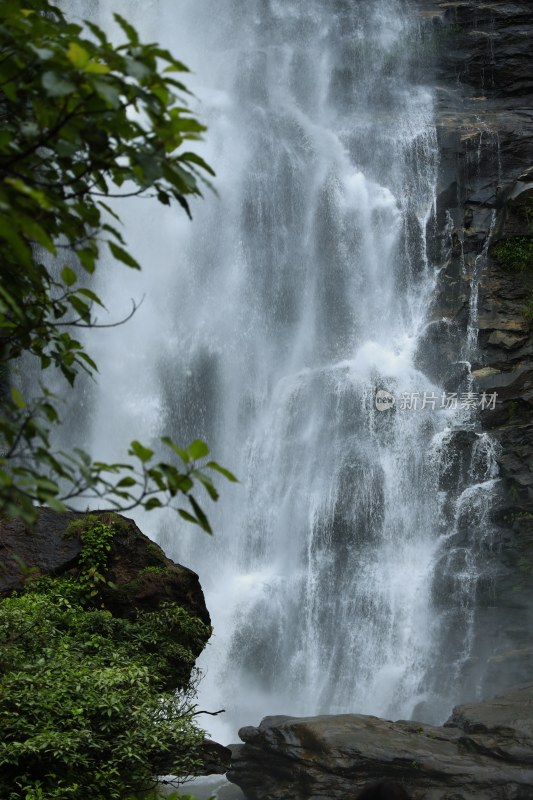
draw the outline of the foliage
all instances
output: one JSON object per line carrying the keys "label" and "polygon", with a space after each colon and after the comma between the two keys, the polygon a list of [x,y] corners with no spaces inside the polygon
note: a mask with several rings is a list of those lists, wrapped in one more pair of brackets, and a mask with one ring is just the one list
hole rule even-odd
{"label": "foliage", "polygon": [[[72,24],[50,0],[3,0],[0,6],[0,246],[1,263],[0,314],[0,374],[4,382],[0,423],[0,506],[7,514],[34,520],[36,502],[62,509],[75,498],[108,498],[112,506],[122,511],[140,504],[147,510],[175,503],[183,494],[189,499],[189,509],[178,509],[181,516],[210,532],[208,520],[192,493],[195,481],[202,483],[213,501],[219,496],[204,468],[213,469],[233,481],[233,476],[214,462],[205,462],[209,448],[198,440],[182,450],[168,436],[161,439],[170,456],[169,462],[156,462],[154,451],[135,440],[131,444],[128,463],[104,464],[79,449],[69,452],[55,451],[51,445],[53,428],[60,424],[59,400],[43,382],[48,370],[58,371],[71,386],[81,370],[93,376],[98,367],[79,339],[78,331],[95,325],[95,311],[103,305],[91,284],[102,250],[126,268],[139,269],[139,265],[126,248],[115,211],[105,202],[111,197],[154,195],[165,206],[176,202],[190,215],[189,198],[200,194],[200,185],[213,170],[196,154],[186,149],[189,142],[199,140],[204,129],[189,111],[184,100],[187,90],[181,79],[187,68],[167,51],[154,44],[143,44],[130,24],[115,14],[125,42],[115,48],[97,26]],[[40,390],[30,397],[17,380],[23,358],[23,371],[31,370],[40,382]]]}
{"label": "foliage", "polygon": [[491,252],[492,257],[507,269],[523,273],[533,271],[533,238],[523,237],[514,237],[499,241],[492,247]]}
{"label": "foliage", "polygon": [[191,688],[175,693],[177,662],[188,679],[195,660],[192,650],[210,633],[204,624],[173,603],[164,605],[156,612],[140,613],[132,620],[114,618],[108,611],[93,607],[83,585],[71,578],[53,579],[43,578],[22,596],[13,596],[0,602],[0,723],[3,735],[0,744],[0,796],[6,800],[113,800],[147,792],[155,785],[155,775],[171,773],[185,776],[194,773],[197,766],[197,748],[204,735],[195,725]]}
{"label": "foliage", "polygon": [[112,545],[112,541],[117,532],[115,526],[107,524],[93,515],[87,515],[69,525],[66,533],[72,535],[78,531],[83,548],[78,560],[79,573],[77,577],[77,581],[83,594],[90,598],[95,598],[99,593],[99,585],[107,583],[103,573],[107,564]]}
{"label": "foliage", "polygon": [[141,570],[141,574],[162,574],[164,573],[166,568],[162,566],[147,566]]}

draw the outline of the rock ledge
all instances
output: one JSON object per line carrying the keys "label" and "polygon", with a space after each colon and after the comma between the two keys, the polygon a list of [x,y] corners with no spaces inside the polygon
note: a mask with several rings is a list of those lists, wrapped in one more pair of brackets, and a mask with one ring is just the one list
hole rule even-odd
{"label": "rock ledge", "polygon": [[279,716],[265,718],[258,727],[245,727],[238,734],[245,744],[232,746],[232,762],[228,778],[242,789],[249,800],[351,800],[366,783],[379,779],[387,779],[401,782],[416,800],[530,800],[533,796],[533,685],[526,685],[484,703],[458,706],[446,724],[441,727],[406,721],[391,722],[369,716],[345,715],[296,718]]}

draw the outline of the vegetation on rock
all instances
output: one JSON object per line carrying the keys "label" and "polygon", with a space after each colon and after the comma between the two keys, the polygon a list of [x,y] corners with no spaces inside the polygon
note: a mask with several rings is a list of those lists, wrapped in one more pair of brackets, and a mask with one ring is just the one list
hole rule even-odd
{"label": "vegetation on rock", "polygon": [[498,242],[492,247],[491,252],[492,257],[505,268],[517,272],[528,272],[533,271],[533,238],[523,237],[512,237]]}
{"label": "vegetation on rock", "polygon": [[198,749],[204,733],[196,727],[191,672],[194,666],[194,655],[210,633],[206,625],[174,603],[162,604],[157,611],[139,612],[131,619],[117,618],[101,606],[97,577],[104,569],[109,540],[121,530],[90,518],[82,519],[84,547],[75,575],[58,578],[42,577],[29,582],[26,593],[4,599],[0,604],[0,723],[3,735],[0,745],[0,795],[8,800],[111,800],[132,796],[139,797],[152,790],[158,775],[168,774],[193,775],[199,766]]}

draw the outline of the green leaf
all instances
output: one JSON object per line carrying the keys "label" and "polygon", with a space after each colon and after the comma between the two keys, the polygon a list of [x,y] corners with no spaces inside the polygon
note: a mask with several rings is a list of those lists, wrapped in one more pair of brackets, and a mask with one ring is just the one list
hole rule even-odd
{"label": "green leaf", "polygon": [[122,479],[117,483],[117,487],[128,488],[128,487],[132,487],[137,485],[137,481],[132,477],[128,476]]}
{"label": "green leaf", "polygon": [[20,391],[15,387],[11,387],[11,396],[13,401],[18,408],[22,410],[22,409],[26,408],[26,403]]}
{"label": "green leaf", "polygon": [[189,72],[189,69],[183,64],[174,60],[171,64],[163,69],[163,73],[180,72]]}
{"label": "green leaf", "polygon": [[103,308],[105,308],[104,304],[98,296],[93,291],[86,288],[79,288],[76,293],[86,297],[92,301],[96,304]]}
{"label": "green leaf", "polygon": [[89,61],[89,55],[85,49],[77,42],[70,42],[66,55],[68,59],[76,69],[84,69]]}
{"label": "green leaf", "polygon": [[90,74],[97,74],[101,75],[106,74],[110,72],[110,68],[106,65],[102,63],[95,61],[89,61],[84,68],[84,72]]}
{"label": "green leaf", "polygon": [[183,461],[185,463],[189,463],[191,459],[188,452],[178,447],[169,436],[161,437],[161,442],[172,449]]}
{"label": "green leaf", "polygon": [[98,367],[94,360],[85,352],[79,352],[77,358],[82,361],[90,367],[88,371],[86,367],[84,367],[85,371],[91,375],[92,371],[98,372]]}
{"label": "green leaf", "polygon": [[49,60],[54,57],[54,52],[52,49],[44,47],[39,47],[31,43],[29,45],[32,50],[36,53],[40,59],[44,61]]}
{"label": "green leaf", "polygon": [[68,510],[67,509],[66,505],[60,500],[53,496],[48,496],[46,500],[46,505],[58,512],[63,513]]}
{"label": "green leaf", "polygon": [[219,497],[219,493],[213,484],[210,478],[198,470],[194,470],[191,475],[200,482],[206,489],[210,497],[213,501],[217,501]]}
{"label": "green leaf", "polygon": [[140,82],[150,77],[151,72],[149,68],[141,61],[134,59],[128,58],[130,59],[126,59],[125,65],[127,74],[134,78]]}
{"label": "green leaf", "polygon": [[120,26],[126,34],[131,43],[135,45],[139,45],[139,37],[136,31],[133,26],[129,23],[118,13],[114,13],[113,16],[115,20]]}
{"label": "green leaf", "polygon": [[73,285],[77,280],[77,276],[75,272],[68,266],[64,266],[64,267],[61,273],[61,277],[64,283],[69,287]]}
{"label": "green leaf", "polygon": [[[37,202],[40,207],[47,210],[52,208],[52,204],[50,200],[43,191],[29,185],[28,183],[17,178],[9,178],[5,178],[5,183],[12,186],[21,193],[25,194]],[[37,135],[39,131],[36,128],[34,135]]]}
{"label": "green leaf", "polygon": [[118,260],[130,267],[136,269],[140,270],[141,268],[137,261],[125,250],[112,241],[108,241],[108,245],[114,257]]}
{"label": "green leaf", "polygon": [[193,496],[189,494],[188,498],[190,503],[194,510],[198,523],[203,530],[211,535],[213,533],[207,517]]}
{"label": "green leaf", "polygon": [[199,524],[197,518],[190,514],[190,513],[183,509],[178,509],[178,512],[181,517],[187,521],[192,523],[195,524]]}
{"label": "green leaf", "polygon": [[209,449],[206,443],[196,438],[187,448],[187,452],[191,460],[198,460],[205,457],[209,455]]}
{"label": "green leaf", "polygon": [[180,160],[192,163],[200,167],[214,177],[216,177],[216,173],[214,171],[201,157],[194,153],[190,152],[186,152],[180,156]]}
{"label": "green leaf", "polygon": [[96,265],[96,261],[97,253],[92,248],[86,247],[77,250],[76,253],[83,268],[90,274],[94,273]]}
{"label": "green leaf", "polygon": [[239,483],[238,479],[231,472],[214,461],[209,461],[204,467],[214,470],[225,477],[231,482]]}
{"label": "green leaf", "polygon": [[90,306],[83,300],[75,294],[70,294],[67,298],[68,302],[72,307],[79,315],[82,320],[89,321],[90,317]]}
{"label": "green leaf", "polygon": [[158,498],[152,497],[144,503],[144,508],[148,511],[152,510],[156,508],[161,508],[162,504]]}
{"label": "green leaf", "polygon": [[141,445],[138,441],[133,441],[130,445],[129,453],[136,456],[140,459],[142,463],[146,463],[151,459],[154,454],[154,451]]}
{"label": "green leaf", "polygon": [[98,203],[100,205],[113,217],[116,221],[121,222],[121,220],[117,213],[107,204],[103,201],[99,200]]}
{"label": "green leaf", "polygon": [[118,109],[120,105],[120,94],[117,88],[111,83],[104,80],[99,80],[95,79],[93,82],[94,87],[99,96],[114,109]]}
{"label": "green leaf", "polygon": [[107,223],[102,225],[102,229],[112,234],[121,244],[125,244],[122,234],[114,227]]}

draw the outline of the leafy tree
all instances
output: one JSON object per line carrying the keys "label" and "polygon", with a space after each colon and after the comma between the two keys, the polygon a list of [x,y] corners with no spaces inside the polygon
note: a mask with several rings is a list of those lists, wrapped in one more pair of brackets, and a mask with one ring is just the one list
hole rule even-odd
{"label": "leafy tree", "polygon": [[200,747],[204,734],[195,724],[196,716],[190,673],[194,665],[194,655],[206,640],[211,630],[174,603],[162,604],[158,611],[140,612],[131,619],[117,618],[99,605],[99,594],[90,589],[95,569],[103,569],[101,543],[120,533],[108,525],[88,517],[79,575],[55,579],[43,578],[28,585],[25,594],[4,599],[0,604],[0,794],[4,800],[115,800],[143,796],[155,787],[158,775],[167,774],[186,776],[198,772]]}
{"label": "leafy tree", "polygon": [[[83,27],[68,21],[60,9],[48,0],[0,0],[0,370],[2,402],[0,413],[0,508],[8,515],[34,520],[36,503],[62,509],[76,498],[107,498],[113,507],[124,510],[140,504],[148,509],[175,504],[185,494],[190,507],[178,509],[182,517],[210,531],[208,519],[192,493],[197,480],[215,501],[218,493],[205,469],[215,470],[234,481],[233,475],[208,458],[208,447],[198,440],[182,450],[168,436],[161,439],[170,454],[169,462],[156,462],[154,451],[135,440],[128,451],[134,461],[124,464],[107,464],[93,460],[84,450],[53,451],[52,431],[60,422],[58,399],[44,383],[47,370],[58,369],[71,387],[81,370],[93,376],[98,367],[77,337],[79,330],[95,325],[95,309],[103,304],[90,285],[102,248],[126,268],[140,268],[124,243],[115,211],[105,202],[111,197],[155,195],[163,205],[179,204],[190,217],[189,198],[200,194],[200,186],[213,171],[199,156],[186,148],[205,131],[184,103],[188,91],[181,80],[187,68],[159,45],[142,43],[129,22],[115,14],[125,42],[115,48],[101,29],[87,21]],[[16,372],[33,368],[40,378],[40,389],[34,396],[24,396]]]}

